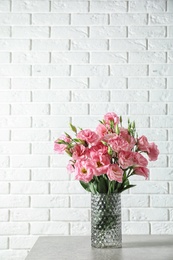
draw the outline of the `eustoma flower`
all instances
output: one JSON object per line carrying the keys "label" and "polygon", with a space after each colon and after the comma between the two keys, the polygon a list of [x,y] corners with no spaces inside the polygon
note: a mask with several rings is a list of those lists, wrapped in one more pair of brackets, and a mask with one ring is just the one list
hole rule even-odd
{"label": "eustoma flower", "polygon": [[122,125],[122,118],[117,116],[115,112],[111,112],[106,114],[97,126],[95,131],[88,129],[80,130],[78,131],[74,125],[70,124],[72,130],[75,134],[74,139],[66,133],[55,141],[54,150],[59,153],[63,153],[66,152],[71,158],[67,166],[67,170],[71,173],[75,175],[75,179],[79,180],[82,186],[87,190],[95,194],[100,193],[119,193],[136,185],[130,185],[129,178],[133,175],[139,175],[145,177],[146,180],[149,177],[148,160],[152,161],[157,160],[159,153],[158,146],[154,143],[149,143],[147,137],[143,135],[138,138],[136,132],[135,123],[128,120],[128,127],[124,128]]}

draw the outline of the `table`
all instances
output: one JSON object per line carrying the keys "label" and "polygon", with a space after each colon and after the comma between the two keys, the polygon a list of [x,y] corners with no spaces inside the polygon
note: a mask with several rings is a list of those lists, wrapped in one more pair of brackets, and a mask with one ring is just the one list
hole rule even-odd
{"label": "table", "polygon": [[123,248],[111,249],[110,248],[102,249],[92,248],[90,244],[90,237],[86,236],[47,236],[39,237],[29,254],[26,258],[26,260],[91,260],[173,260],[173,235],[134,235],[123,235]]}

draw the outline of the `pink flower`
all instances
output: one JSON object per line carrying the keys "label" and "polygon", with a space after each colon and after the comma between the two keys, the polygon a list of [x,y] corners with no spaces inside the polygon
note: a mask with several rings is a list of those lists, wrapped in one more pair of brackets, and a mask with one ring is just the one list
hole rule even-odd
{"label": "pink flower", "polygon": [[96,131],[99,136],[99,137],[103,137],[107,132],[107,127],[106,129],[105,125],[101,124],[99,124],[96,129]]}
{"label": "pink flower", "polygon": [[137,152],[135,152],[133,153],[134,161],[134,166],[137,167],[146,167],[148,164],[148,162],[146,158],[141,154]]}
{"label": "pink flower", "polygon": [[80,156],[80,158],[84,158],[86,155],[86,151],[89,149],[87,148],[86,147],[82,145],[77,144],[73,147],[72,152],[72,158],[75,160],[79,158]]}
{"label": "pink flower", "polygon": [[123,173],[122,169],[116,164],[111,164],[113,165],[110,165],[107,172],[107,177],[108,175],[109,180],[112,180],[110,181],[114,180],[120,183],[122,183]]}
{"label": "pink flower", "polygon": [[108,140],[108,144],[110,145],[113,150],[113,151],[118,152],[123,150],[126,151],[131,150],[131,149],[128,142],[119,136],[117,135],[111,139]]}
{"label": "pink flower", "polygon": [[78,138],[85,141],[90,144],[96,144],[98,142],[99,138],[99,136],[94,132],[88,129],[84,130],[82,130],[77,134],[77,138]]}
{"label": "pink flower", "polygon": [[67,135],[63,135],[57,139],[54,143],[54,151],[55,151],[60,154],[62,154],[65,150],[67,146],[66,144],[58,144],[57,142],[62,140],[68,143],[70,143],[71,139],[66,136]]}
{"label": "pink flower", "polygon": [[149,172],[148,168],[144,167],[138,167],[136,168],[135,168],[134,172],[135,174],[143,176],[147,179],[148,179],[149,173]]}
{"label": "pink flower", "polygon": [[110,125],[110,122],[113,121],[115,125],[119,123],[119,118],[114,112],[110,112],[105,115],[104,116],[104,120],[106,124],[106,125]]}
{"label": "pink flower", "polygon": [[124,139],[124,140],[128,142],[129,146],[130,151],[134,146],[135,146],[136,142],[135,138],[130,135],[129,134],[127,129],[121,127],[120,130],[120,134],[118,135]]}
{"label": "pink flower", "polygon": [[148,152],[149,150],[149,144],[148,140],[145,136],[141,136],[138,140],[137,143],[138,149],[141,151]]}
{"label": "pink flower", "polygon": [[67,166],[67,170],[69,173],[73,173],[75,170],[74,166],[70,160]]}
{"label": "pink flower", "polygon": [[77,160],[75,164],[75,178],[78,180],[85,181],[83,182],[88,182],[93,179],[94,173],[95,175],[96,170],[93,164],[91,159],[86,159],[88,160]]}
{"label": "pink flower", "polygon": [[134,157],[133,152],[129,151],[122,151],[120,152],[118,157],[119,157],[118,161],[120,166],[124,169],[129,168],[127,167],[133,166],[134,162]]}
{"label": "pink flower", "polygon": [[159,153],[159,151],[157,145],[154,143],[150,143],[149,145],[148,154],[150,161],[154,161],[157,160]]}
{"label": "pink flower", "polygon": [[108,154],[108,147],[103,144],[104,143],[98,142],[97,145],[93,146],[89,149],[89,153],[91,157],[97,153],[98,154],[102,154],[103,155]]}
{"label": "pink flower", "polygon": [[99,154],[97,153],[94,154],[94,152],[91,157],[92,160],[95,166],[96,170],[95,175],[98,176],[102,174],[105,174],[106,173],[108,168],[110,164],[110,156],[107,154],[108,155],[104,155],[100,153]]}

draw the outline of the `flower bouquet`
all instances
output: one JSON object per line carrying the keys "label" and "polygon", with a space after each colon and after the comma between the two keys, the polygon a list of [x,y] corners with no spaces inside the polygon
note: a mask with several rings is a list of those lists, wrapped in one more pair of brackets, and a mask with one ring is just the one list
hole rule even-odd
{"label": "flower bouquet", "polygon": [[[120,227],[116,233],[117,224],[121,217],[120,198],[120,193],[135,186],[135,185],[130,184],[129,178],[134,175],[140,175],[147,179],[149,175],[148,162],[145,155],[147,155],[150,161],[155,161],[158,157],[159,151],[155,143],[149,143],[146,136],[137,137],[135,122],[131,122],[128,119],[128,127],[124,128],[122,125],[122,118],[113,113],[107,113],[97,126],[95,131],[88,129],[77,129],[74,125],[70,124],[71,128],[75,135],[75,138],[66,133],[57,139],[54,144],[54,150],[59,153],[63,153],[66,152],[71,158],[68,163],[67,168],[70,173],[74,173],[75,177],[80,183],[85,190],[92,193],[92,210],[91,214],[92,230],[92,245],[96,247],[114,246],[116,240],[116,245],[117,247],[121,246],[121,239],[118,239],[119,235],[121,238]],[[114,235],[113,242],[110,238]],[[118,214],[116,208],[120,208]]]}

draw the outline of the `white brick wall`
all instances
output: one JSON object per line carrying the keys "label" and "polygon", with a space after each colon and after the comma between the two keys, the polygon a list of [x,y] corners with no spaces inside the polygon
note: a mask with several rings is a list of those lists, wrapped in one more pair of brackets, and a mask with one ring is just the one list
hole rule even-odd
{"label": "white brick wall", "polygon": [[53,153],[53,141],[64,131],[69,132],[68,126],[69,120],[78,126],[95,128],[99,119],[108,111],[114,111],[123,116],[126,121],[128,117],[136,121],[139,135],[146,134],[150,141],[155,141],[158,145],[161,153],[158,162],[150,164],[150,178],[148,182],[139,178],[133,178],[133,182],[137,184],[136,188],[122,195],[123,234],[173,234],[173,89],[173,0],[167,0],[61,0],[0,0],[0,7],[0,173],[0,259],[9,260],[14,259],[23,260],[39,235],[88,235],[90,231],[90,197],[66,171],[67,156],[58,156]]}

